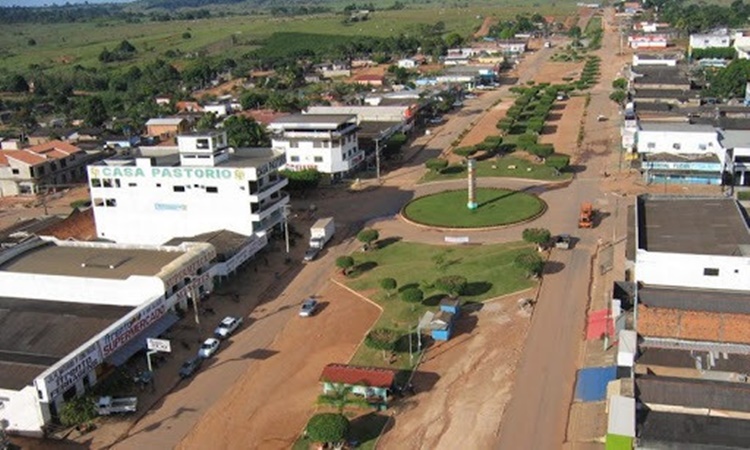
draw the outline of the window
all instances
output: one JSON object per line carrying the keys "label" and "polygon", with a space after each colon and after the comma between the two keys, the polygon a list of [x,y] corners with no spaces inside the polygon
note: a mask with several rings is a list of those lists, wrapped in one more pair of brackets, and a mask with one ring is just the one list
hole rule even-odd
{"label": "window", "polygon": [[100,198],[95,198],[94,201],[94,206],[96,207],[100,207],[104,206],[104,200]]}
{"label": "window", "polygon": [[681,144],[677,143],[674,143],[672,147],[673,147],[673,149],[677,150],[681,149]]}
{"label": "window", "polygon": [[209,193],[218,193],[218,187],[211,186],[207,186],[209,187],[206,187],[206,192]]}
{"label": "window", "polygon": [[137,183],[133,182],[131,182],[127,184],[129,185],[127,186],[132,187],[137,187]]}
{"label": "window", "polygon": [[208,149],[209,147],[209,140],[207,139],[197,139],[196,144],[196,148],[199,149]]}
{"label": "window", "polygon": [[104,188],[111,188],[113,185],[112,179],[103,179],[102,183]]}
{"label": "window", "polygon": [[16,168],[12,169],[12,174],[17,175],[20,173],[19,169],[14,169]]}
{"label": "window", "polygon": [[51,169],[52,171],[56,171],[57,170],[57,166],[55,162],[51,163]]}
{"label": "window", "polygon": [[156,183],[156,187],[159,188],[162,186],[161,183]]}
{"label": "window", "polygon": [[291,162],[298,162],[300,161],[300,157],[298,156],[291,156],[290,158]]}
{"label": "window", "polygon": [[185,187],[183,186],[173,186],[173,191],[176,192],[185,192]]}
{"label": "window", "polygon": [[101,180],[97,178],[93,178],[92,177],[91,182],[92,187],[101,187],[102,185]]}
{"label": "window", "polygon": [[313,141],[313,148],[322,148],[323,146],[322,142],[320,141]]}
{"label": "window", "polygon": [[67,166],[67,161],[64,159],[60,161],[61,166],[62,168],[66,168]]}
{"label": "window", "polygon": [[717,268],[704,268],[704,276],[719,276],[719,269]]}
{"label": "window", "polygon": [[119,188],[121,187],[121,183],[120,179],[114,179],[115,187]]}
{"label": "window", "polygon": [[647,148],[650,149],[655,149],[655,143],[650,142],[650,143],[647,144]]}
{"label": "window", "polygon": [[314,158],[314,162],[318,163],[322,163],[323,162],[323,158],[320,156],[315,156]]}
{"label": "window", "polygon": [[699,144],[698,146],[700,150],[706,150],[707,148],[706,144]]}
{"label": "window", "polygon": [[289,143],[289,148],[299,148],[299,142],[294,140],[290,140]]}
{"label": "window", "polygon": [[109,198],[111,199],[106,199],[105,202],[107,207],[115,207],[117,206],[117,202],[116,199]]}

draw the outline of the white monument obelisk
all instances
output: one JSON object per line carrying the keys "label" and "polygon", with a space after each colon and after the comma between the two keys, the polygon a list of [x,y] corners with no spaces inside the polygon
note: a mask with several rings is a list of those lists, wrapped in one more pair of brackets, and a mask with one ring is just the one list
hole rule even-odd
{"label": "white monument obelisk", "polygon": [[468,200],[467,205],[468,209],[473,210],[477,209],[478,205],[477,205],[475,192],[476,186],[475,159],[469,158],[467,162],[468,172]]}

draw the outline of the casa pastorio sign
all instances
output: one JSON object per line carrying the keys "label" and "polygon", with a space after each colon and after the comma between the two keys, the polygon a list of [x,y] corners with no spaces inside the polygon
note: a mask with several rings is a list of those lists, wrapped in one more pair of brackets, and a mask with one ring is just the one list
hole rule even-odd
{"label": "casa pastorio sign", "polygon": [[93,166],[89,168],[91,178],[109,177],[114,178],[158,178],[163,179],[167,178],[176,179],[214,179],[219,180],[240,179],[244,179],[245,175],[243,169],[232,169],[212,167],[158,167],[144,168],[140,167],[96,166]]}

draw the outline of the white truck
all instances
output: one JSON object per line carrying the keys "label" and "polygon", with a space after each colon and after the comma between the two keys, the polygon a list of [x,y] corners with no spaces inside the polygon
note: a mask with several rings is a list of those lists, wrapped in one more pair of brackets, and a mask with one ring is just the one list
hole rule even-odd
{"label": "white truck", "polygon": [[321,249],[330,241],[334,234],[335,230],[334,218],[321,218],[314,223],[310,230],[310,236],[309,247],[312,248]]}
{"label": "white truck", "polygon": [[132,397],[114,398],[110,396],[101,396],[96,405],[96,410],[98,414],[103,416],[120,413],[129,413],[136,412],[137,408],[137,397]]}

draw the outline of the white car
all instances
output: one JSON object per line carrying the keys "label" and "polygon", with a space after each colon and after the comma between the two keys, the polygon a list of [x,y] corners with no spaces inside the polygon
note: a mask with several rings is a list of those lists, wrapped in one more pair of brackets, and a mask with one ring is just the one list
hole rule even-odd
{"label": "white car", "polygon": [[198,356],[205,359],[209,358],[217,351],[220,344],[220,340],[213,338],[207,338],[203,343],[199,349]]}
{"label": "white car", "polygon": [[214,335],[219,339],[225,339],[235,332],[239,328],[242,323],[242,318],[238,317],[228,316],[221,321],[219,325],[214,331]]}

